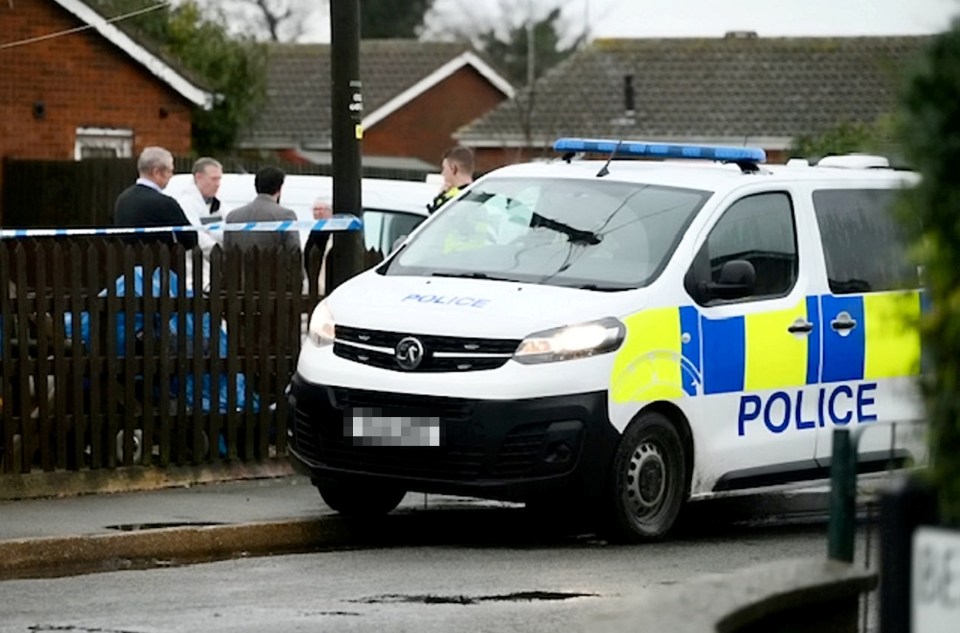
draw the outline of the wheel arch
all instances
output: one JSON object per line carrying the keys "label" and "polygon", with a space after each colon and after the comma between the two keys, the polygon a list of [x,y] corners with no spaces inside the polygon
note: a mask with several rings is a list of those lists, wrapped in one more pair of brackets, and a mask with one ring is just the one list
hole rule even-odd
{"label": "wheel arch", "polygon": [[680,437],[684,452],[687,457],[685,465],[686,488],[685,493],[685,498],[689,497],[692,486],[692,481],[695,459],[695,449],[692,431],[687,417],[679,407],[669,401],[657,401],[642,408],[634,417],[631,423],[647,412],[656,412],[667,418],[673,425]]}

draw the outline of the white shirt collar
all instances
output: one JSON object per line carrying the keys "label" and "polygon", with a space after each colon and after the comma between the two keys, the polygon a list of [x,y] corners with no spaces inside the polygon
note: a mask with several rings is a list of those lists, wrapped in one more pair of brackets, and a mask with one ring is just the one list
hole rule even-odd
{"label": "white shirt collar", "polygon": [[162,192],[162,190],[158,184],[151,180],[141,177],[139,177],[136,182],[136,184],[143,185],[153,189],[159,192]]}

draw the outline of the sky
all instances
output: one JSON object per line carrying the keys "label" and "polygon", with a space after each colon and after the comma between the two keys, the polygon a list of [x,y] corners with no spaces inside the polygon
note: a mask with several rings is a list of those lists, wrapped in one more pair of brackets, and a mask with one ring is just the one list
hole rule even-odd
{"label": "sky", "polygon": [[947,30],[953,16],[960,12],[960,0],[948,0],[579,0],[567,2],[569,14],[579,4],[584,16],[588,15],[593,35],[599,37],[721,36],[728,31],[755,31],[760,36],[921,34]]}
{"label": "sky", "polygon": [[[946,30],[954,16],[960,14],[960,0],[435,0],[433,20],[428,25],[431,33],[444,33],[443,24],[452,22],[483,23],[502,25],[509,19],[518,22],[526,15],[544,16],[552,7],[563,6],[563,20],[571,32],[580,34],[584,23],[589,23],[591,37],[719,37],[729,31],[756,31],[760,37],[816,35],[887,35],[932,33]],[[329,22],[322,18],[301,41],[329,41]],[[510,12],[511,18],[503,17],[504,7]]]}

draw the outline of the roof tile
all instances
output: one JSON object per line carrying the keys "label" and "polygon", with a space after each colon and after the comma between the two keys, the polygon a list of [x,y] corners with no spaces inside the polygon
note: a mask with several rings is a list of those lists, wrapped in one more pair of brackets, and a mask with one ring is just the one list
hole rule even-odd
{"label": "roof tile", "polygon": [[[257,117],[241,134],[241,146],[329,148],[331,140],[331,70],[329,45],[277,44],[269,48],[267,79],[267,99]],[[470,48],[468,44],[394,39],[384,40],[362,40],[360,46],[360,78],[363,85],[364,115],[368,115]]]}
{"label": "roof tile", "polygon": [[[807,38],[744,38],[600,39],[563,61],[536,84],[531,120],[533,145],[543,145],[562,135],[647,138],[791,137],[822,133],[842,123],[871,122],[894,109],[903,71],[930,40],[929,36],[903,37]],[[525,139],[515,108],[531,99],[527,90],[460,130],[457,138],[466,143]],[[626,116],[623,78],[632,74],[635,97],[635,117]]]}

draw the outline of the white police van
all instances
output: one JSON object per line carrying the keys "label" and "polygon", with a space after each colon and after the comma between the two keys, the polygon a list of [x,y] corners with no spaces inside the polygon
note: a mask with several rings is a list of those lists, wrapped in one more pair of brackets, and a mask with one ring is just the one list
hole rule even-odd
{"label": "white police van", "polygon": [[[685,501],[761,487],[828,477],[834,428],[861,428],[859,467],[863,472],[927,458],[915,424],[922,416],[916,385],[922,355],[916,321],[923,307],[917,268],[906,262],[903,232],[891,214],[895,197],[917,178],[854,156],[824,160],[824,165],[763,165],[763,150],[561,138],[555,146],[566,160],[505,166],[480,179],[419,227],[389,259],[337,288],[315,311],[290,389],[290,447],[295,465],[309,474],[326,502],[342,513],[369,514],[391,511],[409,490],[529,502],[581,499],[596,504],[611,535],[637,540],[663,537]],[[610,160],[615,157],[698,159],[694,161]],[[581,153],[599,153],[600,160],[580,160]]]}

